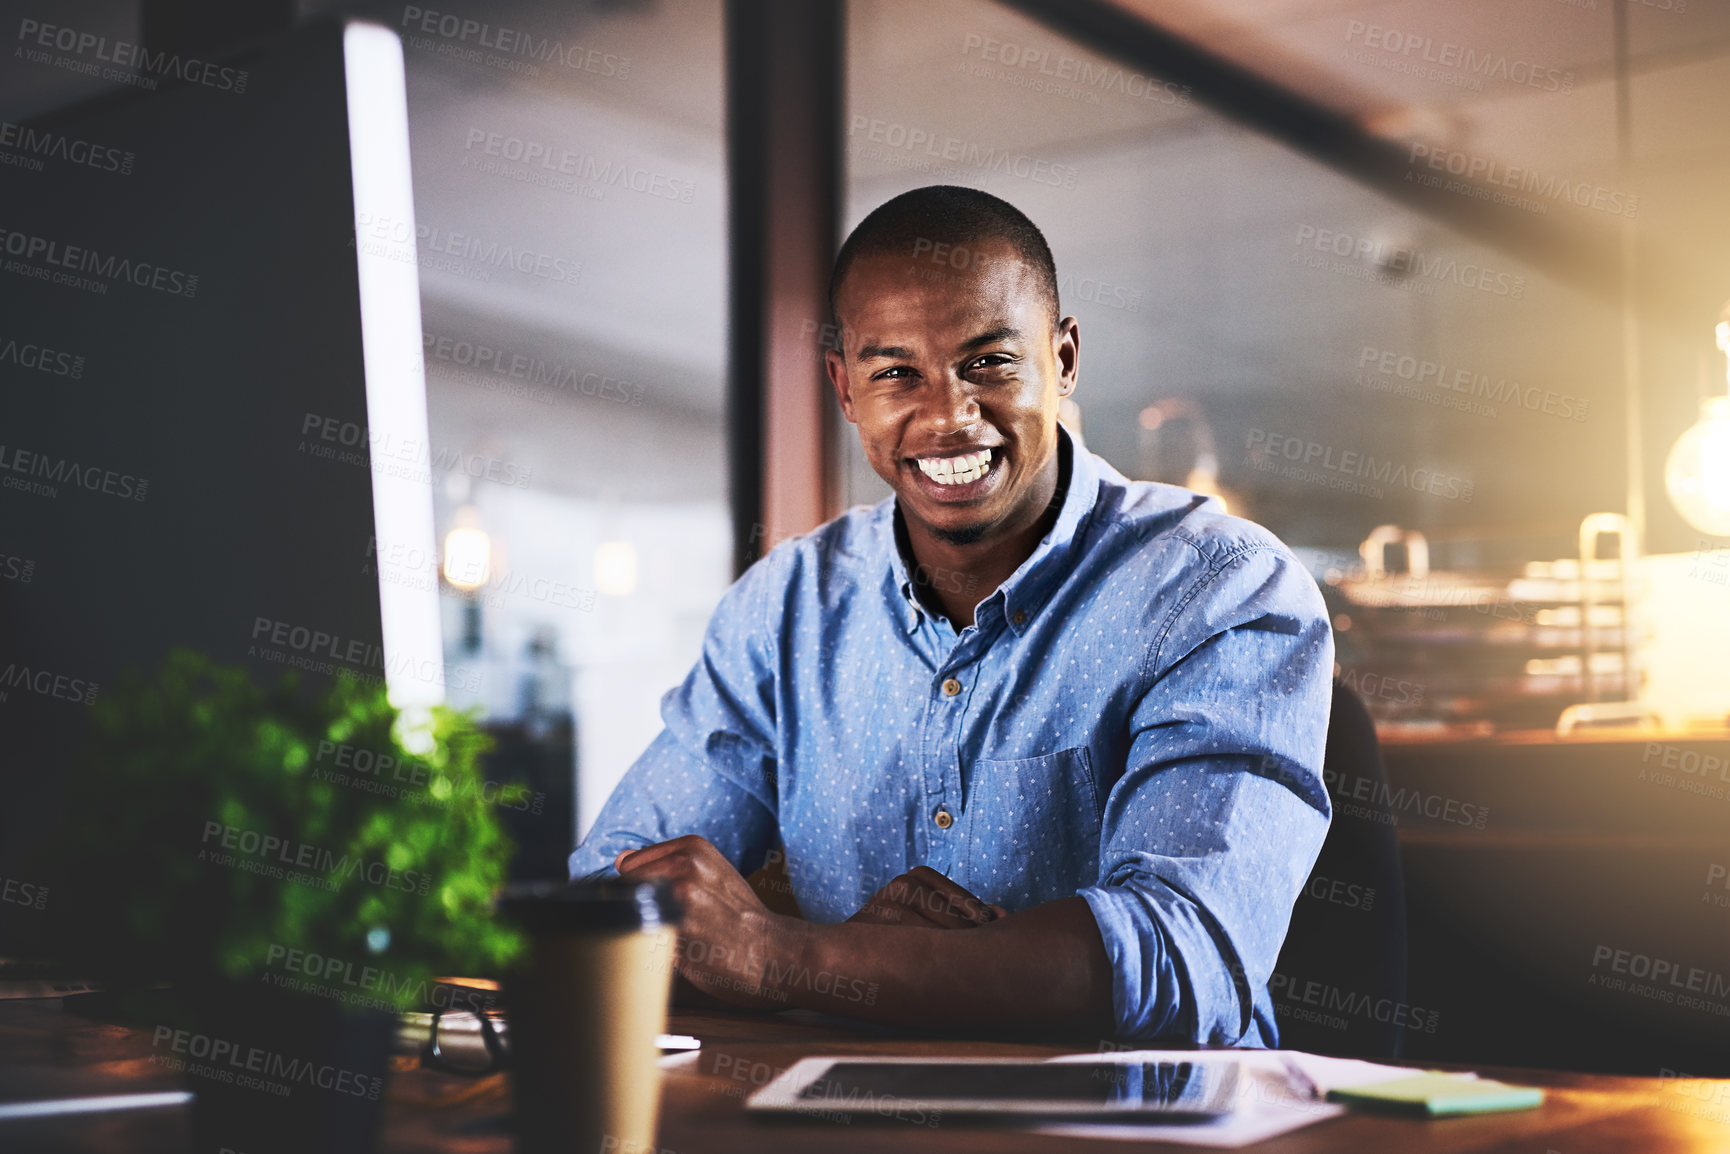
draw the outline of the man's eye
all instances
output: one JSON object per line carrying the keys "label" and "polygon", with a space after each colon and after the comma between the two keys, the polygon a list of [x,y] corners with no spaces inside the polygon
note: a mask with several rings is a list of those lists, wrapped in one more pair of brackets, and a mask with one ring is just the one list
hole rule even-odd
{"label": "man's eye", "polygon": [[889,380],[904,379],[913,375],[913,370],[904,366],[896,366],[884,370],[872,376],[871,380]]}
{"label": "man's eye", "polygon": [[975,370],[993,370],[1007,367],[1015,363],[1015,358],[1009,354],[999,353],[985,355],[975,359],[969,367]]}

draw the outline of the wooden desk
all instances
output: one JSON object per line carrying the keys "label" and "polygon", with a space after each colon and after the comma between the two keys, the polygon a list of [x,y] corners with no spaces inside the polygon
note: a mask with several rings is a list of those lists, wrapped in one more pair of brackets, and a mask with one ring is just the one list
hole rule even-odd
{"label": "wooden desk", "polygon": [[[698,1057],[667,1073],[657,1154],[735,1154],[874,1151],[1110,1152],[1142,1149],[1180,1152],[1193,1147],[1064,1139],[944,1119],[934,1128],[887,1120],[854,1120],[850,1125],[807,1119],[765,1121],[745,1114],[742,1098],[795,1060],[817,1054],[1045,1056],[1088,1047],[903,1038],[797,1012],[776,1017],[681,1011],[670,1026],[704,1041]],[[1319,1123],[1250,1149],[1281,1152],[1398,1151],[1402,1154],[1466,1154],[1477,1151],[1577,1154],[1661,1152],[1665,1154],[1730,1150],[1730,1080],[1689,1082],[1517,1069],[1487,1070],[1483,1073],[1551,1089],[1546,1104],[1537,1111],[1436,1122],[1353,1114]],[[58,1000],[0,1002],[0,1100],[177,1089],[176,1078],[151,1063],[150,1034],[62,1013]],[[389,1085],[381,1151],[397,1154],[507,1154],[511,1147],[505,1074],[472,1079],[422,1069],[406,1055]],[[163,1110],[24,1123],[0,1122],[0,1150],[182,1154],[187,1139],[184,1110]]]}

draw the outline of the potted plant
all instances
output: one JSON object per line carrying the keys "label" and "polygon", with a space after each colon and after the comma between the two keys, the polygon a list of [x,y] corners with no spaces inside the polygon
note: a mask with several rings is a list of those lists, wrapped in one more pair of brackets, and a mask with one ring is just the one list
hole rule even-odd
{"label": "potted plant", "polygon": [[94,741],[78,772],[77,804],[60,847],[57,946],[64,959],[115,989],[151,1030],[154,1061],[184,1072],[197,1097],[193,1118],[195,1148],[365,1150],[372,1145],[397,1010],[423,1008],[437,973],[497,974],[518,950],[517,936],[490,916],[511,849],[481,776],[480,758],[490,741],[468,715],[438,706],[409,718],[391,706],[379,681],[347,677],[311,683],[290,672],[272,683],[181,649],[149,677],[132,675],[94,705]]}

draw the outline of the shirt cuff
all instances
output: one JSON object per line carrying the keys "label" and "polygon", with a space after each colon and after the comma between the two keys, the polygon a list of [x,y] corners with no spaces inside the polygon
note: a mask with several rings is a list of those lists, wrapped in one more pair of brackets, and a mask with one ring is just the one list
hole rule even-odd
{"label": "shirt cuff", "polygon": [[1162,932],[1138,894],[1120,887],[1092,886],[1076,891],[1086,900],[1096,920],[1112,970],[1113,1002],[1117,1038],[1144,1039],[1165,1035],[1175,1015],[1175,998],[1171,996],[1172,968]]}
{"label": "shirt cuff", "polygon": [[[1258,1045],[1262,1040],[1227,968],[1189,903],[1171,891],[1150,892],[1136,885],[1091,886],[1077,890],[1094,914],[1113,973],[1113,1000],[1117,1037],[1126,1040],[1182,1040],[1201,1045]],[[1185,959],[1194,955],[1203,950],[1214,964],[1202,966],[1199,983],[1192,977]],[[1202,940],[1190,943],[1189,951],[1174,941],[1168,922],[1181,933],[1186,927]]]}
{"label": "shirt cuff", "polygon": [[611,859],[603,861],[595,850],[586,846],[581,846],[568,856],[569,881],[574,882],[594,881],[617,877],[618,875]]}

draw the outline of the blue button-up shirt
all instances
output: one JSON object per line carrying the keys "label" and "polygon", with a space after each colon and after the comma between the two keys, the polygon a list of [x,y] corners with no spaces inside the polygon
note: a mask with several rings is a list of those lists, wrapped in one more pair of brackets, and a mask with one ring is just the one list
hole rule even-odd
{"label": "blue button-up shirt", "polygon": [[[572,877],[607,876],[619,851],[700,833],[745,873],[779,840],[800,912],[817,923],[845,920],[893,877],[923,863],[1010,912],[1077,893],[1090,904],[1111,963],[1118,1037],[1181,1039],[1208,1044],[1277,1045],[1277,1029],[1267,986],[1295,902],[1327,832],[1332,811],[1321,773],[1331,689],[1333,642],[1320,591],[1288,549],[1266,530],[1181,487],[1131,481],[1075,443],[1059,426],[1063,503],[1053,528],[1015,573],[977,604],[974,624],[958,632],[914,596],[892,496],[776,546],[722,595],[692,673],[662,699],[664,729],[619,783],[569,864]],[[928,583],[965,593],[965,577],[933,571]]]}

